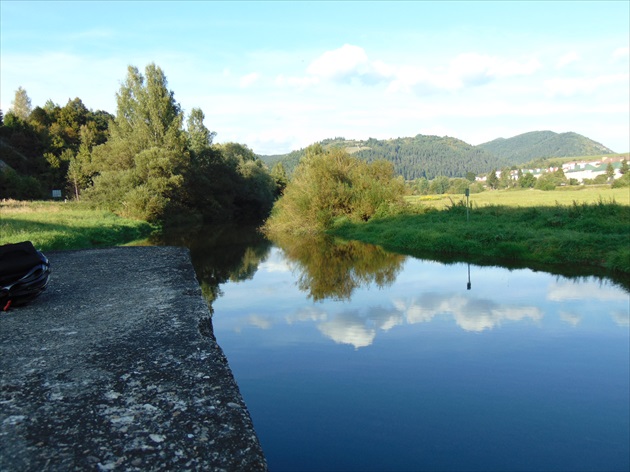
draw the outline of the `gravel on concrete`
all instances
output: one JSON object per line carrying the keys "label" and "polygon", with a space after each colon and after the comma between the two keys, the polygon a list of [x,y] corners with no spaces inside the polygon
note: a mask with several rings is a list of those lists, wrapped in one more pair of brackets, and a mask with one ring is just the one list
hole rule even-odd
{"label": "gravel on concrete", "polygon": [[47,253],[52,269],[50,283],[46,291],[28,305],[0,313],[0,471],[54,471],[91,470],[159,471],[164,470],[265,471],[267,465],[248,411],[225,357],[213,334],[210,311],[202,296],[187,249],[172,247],[124,247]]}

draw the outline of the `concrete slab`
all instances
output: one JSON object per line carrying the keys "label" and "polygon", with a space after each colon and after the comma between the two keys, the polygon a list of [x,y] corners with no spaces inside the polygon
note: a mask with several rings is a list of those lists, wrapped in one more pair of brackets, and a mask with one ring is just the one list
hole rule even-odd
{"label": "concrete slab", "polygon": [[0,314],[0,470],[23,471],[114,470],[145,471],[176,470],[255,471],[268,469],[248,411],[223,353],[213,335],[209,309],[202,297],[187,249],[171,247],[130,247],[93,250],[53,252],[46,254],[51,263],[52,273],[49,288],[30,304]]}

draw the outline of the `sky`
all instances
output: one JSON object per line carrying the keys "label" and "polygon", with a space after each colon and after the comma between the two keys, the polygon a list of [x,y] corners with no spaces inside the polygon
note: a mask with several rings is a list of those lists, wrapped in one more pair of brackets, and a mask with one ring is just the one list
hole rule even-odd
{"label": "sky", "polygon": [[454,137],[473,145],[537,130],[579,133],[618,152],[630,152],[630,1],[399,1],[273,1],[136,1],[33,1],[0,0],[0,109],[9,111],[19,86],[25,88],[34,108],[50,100],[62,106],[78,96],[89,109],[116,113],[116,96],[131,64],[142,71],[153,62],[163,70],[176,100],[186,113],[201,107],[207,128],[217,133],[215,142],[240,142],[259,154],[283,154],[327,138],[366,139],[390,139],[421,134]]}

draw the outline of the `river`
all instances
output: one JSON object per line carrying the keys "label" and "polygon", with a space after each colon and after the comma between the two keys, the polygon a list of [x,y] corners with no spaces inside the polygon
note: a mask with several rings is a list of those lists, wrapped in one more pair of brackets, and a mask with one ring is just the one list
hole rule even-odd
{"label": "river", "polygon": [[325,239],[275,242],[244,232],[239,237],[225,233],[210,233],[200,239],[213,244],[187,241],[203,288],[212,304],[214,332],[227,357],[246,402],[272,471],[543,470],[629,470],[630,442],[629,291],[607,278],[585,276],[572,278],[529,270],[429,261],[389,253],[376,246]]}

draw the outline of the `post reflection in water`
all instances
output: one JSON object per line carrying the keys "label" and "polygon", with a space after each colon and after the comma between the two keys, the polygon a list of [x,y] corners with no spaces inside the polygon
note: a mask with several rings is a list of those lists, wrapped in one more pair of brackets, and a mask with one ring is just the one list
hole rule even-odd
{"label": "post reflection in water", "polygon": [[[512,270],[467,265],[468,286],[457,288],[452,281],[460,278],[465,264],[447,265],[388,253],[377,246],[327,240],[275,241],[247,279],[225,278],[214,304],[214,332],[228,359],[251,414],[272,470],[627,470],[630,465],[629,299],[627,290],[607,280],[591,277],[572,279],[524,269]],[[471,290],[471,270],[475,273],[475,291]]]}
{"label": "post reflection in water", "polygon": [[471,285],[470,268],[470,263],[467,264],[468,268],[468,275],[467,290],[471,290]]}

